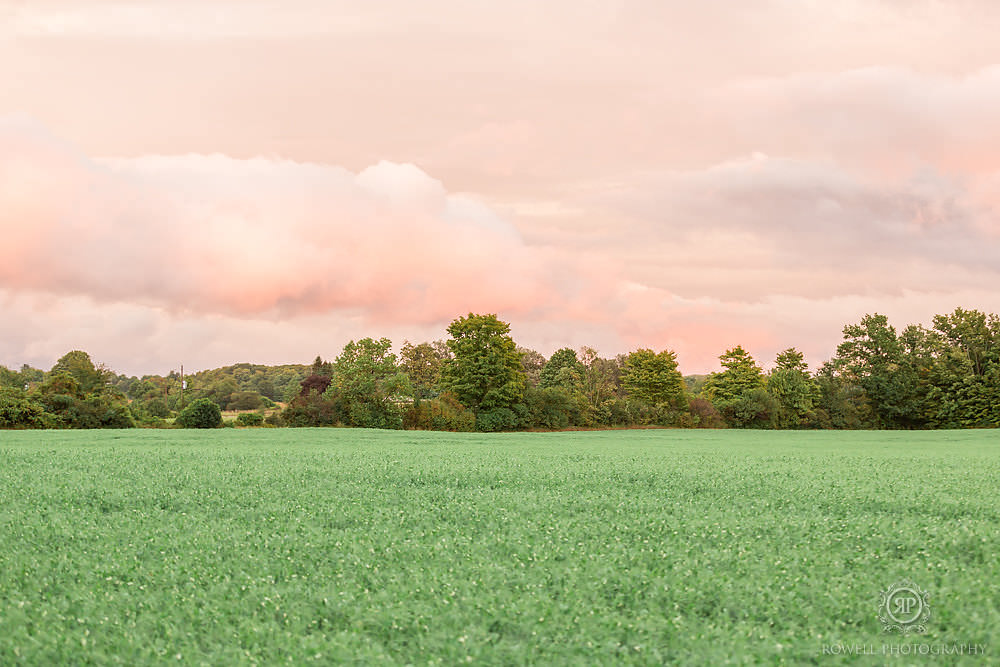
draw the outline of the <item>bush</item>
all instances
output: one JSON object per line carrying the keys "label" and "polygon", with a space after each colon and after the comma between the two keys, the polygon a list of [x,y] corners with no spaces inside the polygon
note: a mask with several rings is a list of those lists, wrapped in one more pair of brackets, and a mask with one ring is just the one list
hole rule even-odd
{"label": "bush", "polygon": [[694,426],[701,428],[725,428],[726,424],[722,416],[711,402],[704,398],[692,398],[689,403],[690,412],[695,419]]}
{"label": "bush", "polygon": [[516,414],[508,408],[501,407],[479,412],[476,417],[476,430],[483,432],[492,432],[510,430],[514,429],[517,425],[518,420]]}
{"label": "bush", "polygon": [[527,426],[536,428],[561,429],[569,426],[574,408],[570,394],[564,387],[555,387],[541,388],[531,387],[526,392],[525,396],[526,416]]}
{"label": "bush", "polygon": [[21,389],[0,388],[0,428],[45,428],[52,419],[47,417],[42,406],[29,400],[26,394]]}
{"label": "bush", "polygon": [[162,418],[170,417],[171,411],[164,399],[159,397],[155,397],[141,404],[141,409],[147,414],[153,417]]}
{"label": "bush", "polygon": [[222,420],[220,407],[209,399],[201,398],[192,402],[183,409],[177,419],[177,423],[185,428],[217,428],[222,426]]}
{"label": "bush", "polygon": [[243,413],[238,415],[237,419],[240,425],[248,427],[253,426],[261,426],[264,422],[264,416],[259,413]]}
{"label": "bush", "polygon": [[442,431],[448,431],[469,432],[475,430],[475,414],[463,406],[449,393],[444,393],[439,398],[428,400],[416,400],[408,406],[404,414],[403,421],[403,428]]}

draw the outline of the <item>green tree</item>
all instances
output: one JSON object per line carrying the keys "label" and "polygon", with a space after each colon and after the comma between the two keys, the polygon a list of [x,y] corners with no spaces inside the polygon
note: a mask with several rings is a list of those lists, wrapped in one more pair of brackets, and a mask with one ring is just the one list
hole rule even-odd
{"label": "green tree", "polygon": [[477,422],[483,430],[496,430],[500,428],[511,428],[516,424],[515,407],[523,401],[526,384],[526,377],[516,345],[509,334],[510,328],[508,324],[499,320],[495,314],[483,315],[470,313],[467,317],[458,318],[447,328],[451,338],[447,343],[454,356],[442,368],[441,387],[453,393],[462,404],[477,413]]}
{"label": "green tree", "polygon": [[412,391],[408,377],[397,365],[397,357],[391,352],[392,342],[386,338],[376,340],[365,338],[356,342],[350,341],[333,364],[333,380],[325,395],[329,400],[341,399],[345,405],[348,425],[372,428],[402,428],[402,411],[395,401]]}
{"label": "green tree", "polygon": [[916,428],[925,425],[925,398],[929,387],[925,381],[931,359],[928,349],[932,339],[921,327],[909,326],[900,337],[884,315],[868,314],[857,324],[843,327],[844,341],[838,346],[835,361],[841,374],[864,390],[870,401],[879,426],[883,428]]}
{"label": "green tree", "polygon": [[255,412],[253,413],[242,413],[238,415],[237,420],[241,425],[246,427],[261,426],[264,422],[264,415]]}
{"label": "green tree", "polygon": [[607,359],[600,357],[598,351],[589,347],[582,347],[580,357],[580,361],[584,368],[584,392],[594,405],[598,404],[617,395],[620,384],[621,370],[616,359]]}
{"label": "green tree", "polygon": [[19,389],[24,389],[25,385],[25,382],[20,373],[16,371],[13,371],[2,365],[0,365],[0,387],[14,388]]}
{"label": "green tree", "polygon": [[731,426],[743,428],[752,427],[765,427],[771,425],[773,416],[769,411],[777,404],[765,391],[766,382],[763,372],[749,353],[740,346],[736,346],[718,357],[724,370],[711,374],[705,382],[704,393]]}
{"label": "green tree", "polygon": [[837,366],[836,360],[829,360],[823,364],[813,379],[817,387],[817,396],[815,404],[807,425],[812,428],[833,429],[871,429],[877,427],[877,420],[871,408],[870,402],[863,389],[841,374]]}
{"label": "green tree", "polygon": [[38,384],[44,381],[45,373],[40,369],[34,368],[27,364],[23,364],[20,370],[21,379],[26,385]]}
{"label": "green tree", "polygon": [[667,349],[657,353],[650,349],[640,349],[628,354],[622,372],[622,385],[628,397],[640,400],[651,405],[667,404],[673,407],[678,407],[686,404],[683,377],[679,371],[675,353]]}
{"label": "green tree", "polygon": [[582,391],[585,367],[579,360],[575,351],[568,348],[563,348],[556,351],[543,367],[540,373],[538,386],[543,389],[548,388],[562,387],[570,392]]}
{"label": "green tree", "polygon": [[712,373],[705,382],[704,390],[714,402],[719,401],[725,402],[734,400],[747,394],[754,389],[765,387],[765,380],[763,372],[748,352],[738,345],[718,357],[724,370],[720,372]]}
{"label": "green tree", "polygon": [[778,407],[775,417],[775,427],[780,428],[798,428],[807,424],[819,393],[816,383],[807,371],[807,367],[802,353],[792,347],[780,353],[776,359],[776,366],[767,377],[767,391],[777,400]]}
{"label": "green tree", "polygon": [[400,351],[400,367],[407,375],[413,388],[414,396],[418,399],[433,398],[440,393],[438,387],[442,368],[446,357],[442,352],[441,347],[426,342],[414,345],[406,341]]}
{"label": "green tree", "polygon": [[176,420],[179,425],[185,428],[217,428],[222,426],[222,420],[220,407],[212,401],[206,398],[198,398],[189,403],[180,413]]}
{"label": "green tree", "polygon": [[0,429],[35,428],[44,428],[49,425],[49,420],[46,415],[43,407],[39,404],[30,400],[27,394],[20,388],[0,386]]}
{"label": "green tree", "polygon": [[328,377],[332,377],[333,371],[333,365],[329,362],[324,361],[321,356],[318,355],[311,365],[310,374]]}
{"label": "green tree", "polygon": [[84,394],[96,393],[102,391],[106,383],[111,379],[109,371],[102,366],[96,366],[86,352],[75,350],[66,354],[58,360],[51,370],[50,374],[66,373],[73,377],[79,385],[80,391]]}
{"label": "green tree", "polygon": [[937,345],[928,380],[929,386],[926,403],[929,426],[939,428],[961,428],[966,427],[991,428],[1000,426],[1000,318],[996,315],[957,308],[952,314],[935,316],[933,330]]}

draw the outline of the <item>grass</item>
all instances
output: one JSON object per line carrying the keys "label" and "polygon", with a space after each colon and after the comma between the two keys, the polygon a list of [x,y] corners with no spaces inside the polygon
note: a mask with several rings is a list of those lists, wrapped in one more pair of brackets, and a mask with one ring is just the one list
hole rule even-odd
{"label": "grass", "polygon": [[[995,432],[830,432],[644,431],[483,435],[324,429],[228,429],[215,431],[0,432],[0,665],[12,664],[515,664],[996,664],[1000,650],[1000,440]],[[926,635],[903,638],[882,632],[875,609],[881,589],[907,578],[929,591],[932,615]],[[988,656],[835,656],[833,646],[986,644]]]}

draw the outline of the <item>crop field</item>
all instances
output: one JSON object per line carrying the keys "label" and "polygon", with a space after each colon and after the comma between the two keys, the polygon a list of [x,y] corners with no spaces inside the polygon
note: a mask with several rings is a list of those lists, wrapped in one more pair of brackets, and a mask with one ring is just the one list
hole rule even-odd
{"label": "crop field", "polygon": [[[999,664],[1000,658],[1000,435],[996,432],[764,432],[667,430],[477,435],[332,429],[0,432],[0,665],[16,664],[581,664]],[[905,579],[925,590],[931,614],[922,635],[883,632],[877,610],[880,592]]]}

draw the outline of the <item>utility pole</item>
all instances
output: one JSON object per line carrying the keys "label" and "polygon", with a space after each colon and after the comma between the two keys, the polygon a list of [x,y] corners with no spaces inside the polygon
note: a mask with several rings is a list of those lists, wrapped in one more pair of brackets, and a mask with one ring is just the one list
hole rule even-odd
{"label": "utility pole", "polygon": [[184,373],[183,364],[181,364],[180,369],[180,405],[182,409],[184,406],[184,401],[183,397],[184,391]]}

